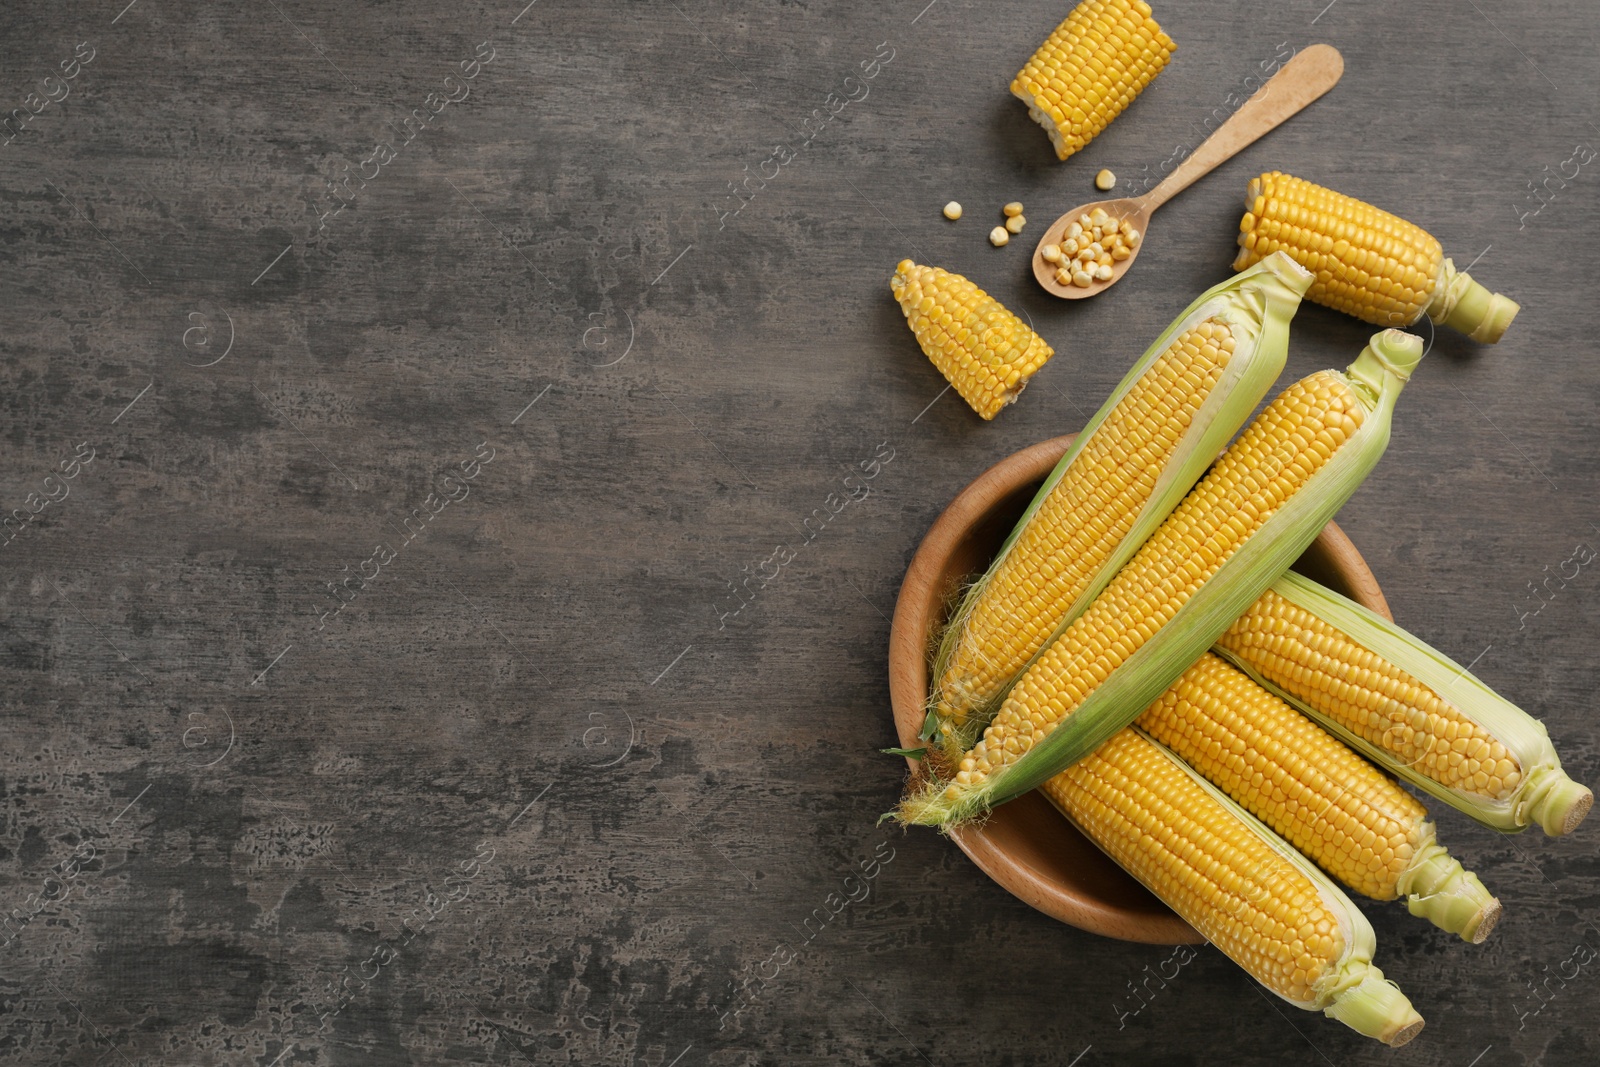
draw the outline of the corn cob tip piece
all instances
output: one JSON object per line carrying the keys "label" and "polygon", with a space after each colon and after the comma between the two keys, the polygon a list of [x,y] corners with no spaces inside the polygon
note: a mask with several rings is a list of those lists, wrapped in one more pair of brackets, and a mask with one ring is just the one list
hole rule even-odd
{"label": "corn cob tip piece", "polygon": [[1370,967],[1355,985],[1335,995],[1333,1002],[1325,1009],[1325,1014],[1367,1036],[1374,1037],[1390,1047],[1398,1048],[1410,1042],[1424,1027],[1424,1020],[1394,983],[1384,977],[1378,968]]}
{"label": "corn cob tip piece", "polygon": [[907,258],[899,263],[889,284],[922,350],[975,412],[988,421],[1005,406],[1014,402],[1033,374],[1053,356],[1053,349],[1027,325],[971,281],[941,268],[922,266]]}

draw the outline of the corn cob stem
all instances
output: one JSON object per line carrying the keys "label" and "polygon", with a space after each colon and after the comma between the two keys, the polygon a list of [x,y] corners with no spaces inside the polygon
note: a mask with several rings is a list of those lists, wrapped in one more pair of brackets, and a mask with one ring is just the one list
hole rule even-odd
{"label": "corn cob stem", "polygon": [[1290,321],[1312,276],[1286,256],[1274,256],[1201,295],[1174,321],[1138,360],[1059,461],[983,576],[968,589],[941,640],[933,670],[939,685],[930,702],[929,740],[937,724],[939,743],[952,760],[969,747],[992,715],[1003,688],[1097,595],[1179,501],[1260,400],[1284,366]]}
{"label": "corn cob stem", "polygon": [[1136,720],[1136,725],[1351,890],[1381,901],[1405,895],[1410,911],[1475,944],[1487,936],[1499,918],[1500,903],[1438,843],[1425,809],[1396,783],[1294,709],[1218,656],[1206,653]]}
{"label": "corn cob stem", "polygon": [[1303,1009],[1322,1011],[1366,1035],[1397,1046],[1413,1038],[1424,1023],[1404,995],[1371,963],[1376,939],[1364,916],[1332,882],[1288,845],[1139,730],[1124,730],[1093,754],[1041,785],[1045,796],[1106,853],[1274,994]]}
{"label": "corn cob stem", "polygon": [[1492,691],[1460,665],[1387,620],[1297,574],[1286,573],[1217,640],[1217,651],[1375,762],[1480,821],[1505,831],[1517,831],[1537,822],[1552,836],[1572,832],[1594,804],[1592,791],[1567,776],[1542,724]]}
{"label": "corn cob stem", "polygon": [[979,743],[960,761],[954,782],[932,782],[904,801],[900,813],[904,821],[949,826],[1035,787],[1081,758],[1129,723],[1192,664],[1301,552],[1365,477],[1386,446],[1393,404],[1423,350],[1420,339],[1392,330],[1377,335],[1344,375],[1321,371],[1289,388],[1268,406],[1083,614],[1073,621],[1016,683]]}

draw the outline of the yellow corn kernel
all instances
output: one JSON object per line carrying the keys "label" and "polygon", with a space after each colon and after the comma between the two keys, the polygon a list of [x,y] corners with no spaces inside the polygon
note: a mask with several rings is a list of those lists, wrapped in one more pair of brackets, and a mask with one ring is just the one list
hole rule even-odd
{"label": "yellow corn kernel", "polygon": [[1017,317],[966,278],[937,268],[920,266],[908,259],[901,262],[889,283],[923,351],[969,405],[984,419],[992,419],[1002,407],[1014,401],[1032,376],[1054,354],[1050,346]]}
{"label": "yellow corn kernel", "polygon": [[1029,107],[1030,115],[1048,132],[1060,161],[1082,148],[1122,112],[1166,64],[1177,45],[1157,25],[1149,5],[1141,0],[1084,0],[1060,23],[1014,78],[1009,90]]}

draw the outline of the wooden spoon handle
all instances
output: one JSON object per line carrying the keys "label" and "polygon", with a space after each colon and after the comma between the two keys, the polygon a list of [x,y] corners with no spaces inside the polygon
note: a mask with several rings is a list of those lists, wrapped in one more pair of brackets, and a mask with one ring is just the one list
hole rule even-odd
{"label": "wooden spoon handle", "polygon": [[1341,54],[1331,45],[1315,44],[1299,52],[1153,190],[1141,198],[1147,210],[1152,211],[1324,94],[1340,80],[1344,66]]}

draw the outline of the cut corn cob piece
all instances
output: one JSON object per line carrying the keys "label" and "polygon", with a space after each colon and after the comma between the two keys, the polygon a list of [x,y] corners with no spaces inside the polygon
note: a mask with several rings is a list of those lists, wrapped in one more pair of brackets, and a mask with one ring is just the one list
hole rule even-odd
{"label": "cut corn cob piece", "polygon": [[939,744],[954,758],[971,745],[993,709],[989,703],[1063,627],[1081,612],[1170,512],[1263,397],[1285,364],[1289,323],[1311,276],[1285,256],[1275,256],[1201,295],[1157,338],[1091,419],[1050,474],[986,573],[967,590],[940,644],[932,674],[938,681],[926,741],[937,725]]}
{"label": "cut corn cob piece", "polygon": [[1208,940],[1275,994],[1302,1009],[1319,1010],[1361,1032],[1396,1047],[1408,1042],[1424,1024],[1406,997],[1371,962],[1376,940],[1369,923],[1352,902],[1317,869],[1160,746],[1135,730],[1124,730],[1084,760],[1043,784],[1042,792],[1103,851],[1159,897]]}
{"label": "cut corn cob piece", "polygon": [[1351,890],[1381,901],[1406,896],[1409,911],[1474,944],[1485,940],[1499,919],[1500,903],[1436,841],[1435,829],[1421,803],[1349,748],[1226,661],[1208,652],[1134,722],[1136,726],[1184,760],[1189,766]]}
{"label": "cut corn cob piece", "polygon": [[1030,115],[1048,131],[1059,160],[1065,160],[1099,134],[1165,66],[1177,45],[1157,25],[1149,5],[1141,0],[1084,0],[1060,23],[1014,78],[1009,90],[1029,107]]}
{"label": "cut corn cob piece", "polygon": [[1275,251],[1286,251],[1318,277],[1307,298],[1381,326],[1407,326],[1427,314],[1431,320],[1467,333],[1475,341],[1497,343],[1520,307],[1504,295],[1491,293],[1444,257],[1440,242],[1418,226],[1356,199],[1277,171],[1252,179],[1247,191],[1234,268],[1243,269]]}
{"label": "cut corn cob piece", "polygon": [[1295,573],[1279,579],[1217,642],[1218,651],[1384,767],[1480,821],[1504,831],[1519,831],[1536,822],[1550,835],[1567,834],[1581,822],[1594,802],[1591,790],[1566,776],[1543,724],[1499,696],[1454,661],[1382,617]]}
{"label": "cut corn cob piece", "polygon": [[959,760],[953,781],[930,780],[901,806],[905,821],[949,826],[1023,793],[1085,756],[1130,722],[1181,675],[1298,556],[1365,477],[1386,447],[1394,402],[1422,353],[1421,339],[1391,329],[1375,336],[1346,373],[1320,371],[1291,386],[1270,403],[1090,606],[1038,657],[1013,687],[977,745]]}
{"label": "cut corn cob piece", "polygon": [[889,284],[921,348],[974,411],[987,421],[1016,399],[1032,375],[1052,357],[1053,349],[1023,322],[968,279],[940,268],[920,266],[908,259],[900,262]]}

